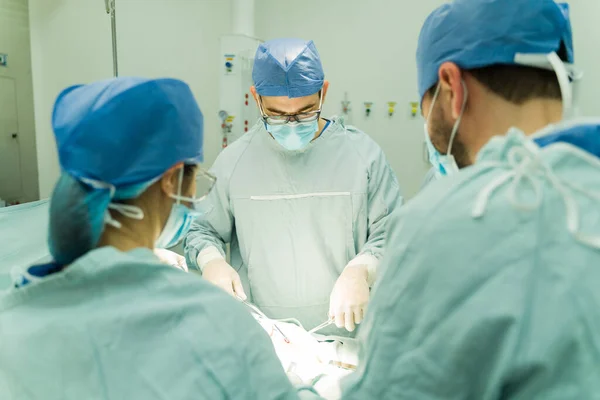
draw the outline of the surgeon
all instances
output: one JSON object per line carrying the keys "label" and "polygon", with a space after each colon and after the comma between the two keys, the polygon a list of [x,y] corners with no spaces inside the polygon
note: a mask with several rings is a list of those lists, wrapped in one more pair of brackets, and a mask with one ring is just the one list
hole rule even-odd
{"label": "surgeon", "polygon": [[[198,267],[205,278],[236,297],[249,298],[269,316],[276,319],[292,318],[297,320],[308,330],[331,318],[341,330],[335,333],[348,335],[362,321],[370,295],[370,288],[376,278],[390,213],[402,203],[396,178],[380,147],[364,133],[338,119],[322,118],[322,108],[329,88],[314,42],[297,39],[276,39],[261,44],[257,50],[253,71],[254,85],[251,90],[262,117],[250,131],[220,154],[211,170],[217,178],[217,185],[207,198],[206,216],[195,223],[185,241],[188,265]],[[231,243],[231,264],[226,261],[226,246]]]}
{"label": "surgeon", "polygon": [[198,213],[197,205],[211,188],[215,179],[197,166],[203,159],[203,117],[188,86],[181,81],[169,79],[118,78],[66,89],[57,98],[52,118],[62,172],[50,200],[49,246],[53,262],[28,268],[18,275],[9,291],[0,295],[0,399],[190,399],[297,399],[300,395],[317,396],[307,389],[298,390],[293,387],[283,370],[268,336],[241,304],[212,285],[180,270],[165,266],[152,251],[156,247],[171,247],[181,239]]}
{"label": "surgeon", "polygon": [[429,135],[439,161],[436,167],[447,175],[434,182],[391,218],[383,270],[362,329],[359,371],[343,383],[345,399],[593,399],[600,391],[600,119],[573,119],[573,86],[579,75],[573,68],[574,54],[568,8],[551,0],[455,0],[436,9],[426,20],[420,34],[417,53],[418,85]]}

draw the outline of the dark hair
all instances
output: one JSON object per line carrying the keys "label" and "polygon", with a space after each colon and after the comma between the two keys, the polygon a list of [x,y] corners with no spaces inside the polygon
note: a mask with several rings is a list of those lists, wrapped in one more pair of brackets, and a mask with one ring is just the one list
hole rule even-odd
{"label": "dark hair", "polygon": [[182,191],[187,191],[190,186],[193,182],[193,178],[195,177],[195,173],[198,168],[199,167],[195,164],[184,164],[183,173]]}
{"label": "dark hair", "polygon": [[193,175],[197,168],[197,165],[195,164],[184,164],[184,176],[188,177]]}
{"label": "dark hair", "polygon": [[[550,99],[561,100],[561,90],[555,72],[548,70],[530,67],[510,65],[494,65],[491,66],[467,70],[476,80],[493,93],[499,96],[505,100],[517,105],[521,105],[530,100],[537,99]],[[430,96],[435,95],[437,84],[428,90]]]}
{"label": "dark hair", "polygon": [[557,77],[554,71],[531,67],[508,65],[497,65],[493,66],[469,70],[473,77],[492,92],[510,102],[519,105],[534,99],[544,99],[561,100],[561,92]]}
{"label": "dark hair", "polygon": [[[545,99],[560,100],[562,97],[559,83],[555,71],[531,67],[516,65],[497,64],[489,66],[467,70],[478,82],[495,94],[514,104],[519,105],[534,99]],[[568,59],[566,46],[563,43],[557,53],[561,60],[565,61]],[[428,93],[433,97],[437,85],[429,89]]]}

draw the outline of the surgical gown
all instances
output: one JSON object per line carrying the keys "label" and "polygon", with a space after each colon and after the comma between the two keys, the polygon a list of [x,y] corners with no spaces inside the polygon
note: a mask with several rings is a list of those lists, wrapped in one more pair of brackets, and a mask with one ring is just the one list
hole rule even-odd
{"label": "surgical gown", "polygon": [[[600,193],[600,159],[589,154],[589,162],[575,156],[572,147],[557,142],[544,147],[538,159],[552,168],[556,181],[550,182],[541,164],[530,163],[529,155],[509,137],[492,140],[481,153],[476,164],[457,174],[432,183],[391,219],[387,254],[381,266],[384,271],[376,287],[367,317],[360,335],[361,345],[359,370],[343,383],[344,399],[513,399],[599,399],[600,393],[600,250],[579,242],[582,233],[599,235],[600,222],[599,197],[588,196],[592,192]],[[567,214],[563,194],[554,185],[558,182],[582,187],[584,191],[568,189],[579,211],[580,235],[575,235],[567,229]],[[589,133],[597,140],[600,128]],[[481,216],[482,204],[487,204]]]}
{"label": "surgical gown", "polygon": [[438,179],[436,175],[436,172],[434,168],[430,168],[425,176],[421,185],[420,190],[422,190],[426,187],[431,183]]}
{"label": "surgical gown", "polygon": [[297,399],[299,395],[286,376],[267,335],[243,306],[217,288],[197,277],[161,264],[150,250],[137,249],[124,254],[113,248],[102,248],[89,253],[64,270],[0,295],[0,399],[5,400],[159,399],[163,400],[194,399]]}
{"label": "surgical gown", "polygon": [[[328,319],[329,301],[333,286],[348,262],[358,255],[367,254],[379,259],[382,255],[389,213],[402,202],[396,178],[380,147],[365,134],[334,119],[326,130],[304,150],[295,152],[284,150],[267,132],[262,121],[219,156],[212,169],[217,178],[217,183],[207,200],[207,216],[194,225],[186,240],[186,252],[189,266],[196,265],[199,252],[212,246],[225,255],[225,243],[231,243],[231,264],[239,271],[247,293],[268,316],[278,319],[295,317],[308,330]],[[320,333],[349,334],[344,330],[330,329]]]}
{"label": "surgical gown", "polygon": [[48,213],[49,205],[48,199],[36,202],[29,203],[0,209],[0,290],[7,288],[11,282],[11,270],[41,262],[49,261],[50,257],[47,241]]}

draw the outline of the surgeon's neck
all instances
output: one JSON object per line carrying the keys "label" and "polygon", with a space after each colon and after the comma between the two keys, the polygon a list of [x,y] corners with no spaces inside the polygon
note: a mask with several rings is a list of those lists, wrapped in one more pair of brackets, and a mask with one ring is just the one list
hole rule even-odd
{"label": "surgeon's neck", "polygon": [[121,251],[126,252],[138,248],[143,248],[154,249],[154,235],[148,234],[154,231],[148,226],[148,221],[143,219],[141,220],[128,219],[122,218],[120,221],[122,225],[121,228],[116,228],[107,224],[98,246],[99,247],[104,247],[108,246],[113,247]]}
{"label": "surgeon's neck", "polygon": [[493,136],[506,134],[512,127],[517,128],[527,135],[531,135],[549,125],[557,123],[562,119],[562,103],[560,100],[540,99],[532,100],[520,105],[508,102],[498,98],[490,100],[486,98],[486,105],[485,110],[480,109],[470,130],[472,133],[471,141],[472,145],[469,152],[473,163],[478,153]]}

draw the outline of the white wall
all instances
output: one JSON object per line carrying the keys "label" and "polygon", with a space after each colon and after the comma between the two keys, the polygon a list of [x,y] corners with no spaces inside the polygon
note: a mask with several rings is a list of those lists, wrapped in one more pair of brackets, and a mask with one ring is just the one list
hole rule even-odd
{"label": "white wall", "polygon": [[167,76],[181,79],[189,84],[205,117],[205,163],[210,166],[213,162],[221,149],[220,122],[217,117],[219,109],[219,80],[221,68],[219,37],[231,32],[231,16],[230,1],[222,0],[116,0],[119,72],[120,76],[137,75],[149,77],[163,77]]}
{"label": "white wall", "polygon": [[[219,46],[219,36],[230,32],[230,0],[116,0],[119,76],[174,77],[186,81],[191,87],[205,116],[205,158],[208,165],[212,164],[220,149],[218,110],[218,90],[220,65]],[[113,76],[111,30],[110,17],[106,14],[104,0],[29,0],[37,131],[40,197],[48,197],[59,174],[59,168],[54,139],[50,123],[52,107],[58,93],[67,86],[107,78]]]}
{"label": "white wall", "polygon": [[571,16],[573,28],[575,55],[575,64],[584,71],[584,77],[579,87],[580,92],[579,97],[580,110],[583,115],[600,117],[600,25],[598,22],[598,16],[600,16],[600,1],[596,0],[570,0]]}
{"label": "white wall", "polygon": [[31,71],[30,40],[27,0],[0,0],[0,53],[8,54],[8,67],[0,67],[0,77],[13,80],[15,87],[17,115],[17,139],[1,138],[8,146],[1,146],[2,151],[9,152],[15,151],[19,154],[0,154],[4,161],[11,159],[10,163],[1,163],[4,169],[9,167],[12,171],[1,171],[5,178],[13,180],[8,185],[16,188],[20,186],[21,190],[11,191],[11,197],[3,200],[26,202],[36,200],[38,196],[38,173],[37,169],[32,80]]}
{"label": "white wall", "polygon": [[112,57],[110,27],[110,19],[106,13],[103,0],[29,0],[31,44],[34,90],[40,198],[49,197],[60,170],[56,152],[55,142],[51,126],[51,114],[54,101],[61,90],[71,85],[91,82],[95,80],[112,77]]}

